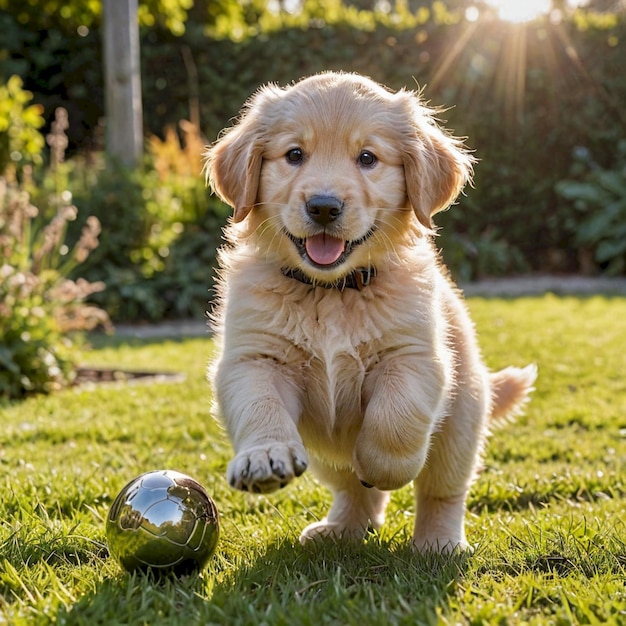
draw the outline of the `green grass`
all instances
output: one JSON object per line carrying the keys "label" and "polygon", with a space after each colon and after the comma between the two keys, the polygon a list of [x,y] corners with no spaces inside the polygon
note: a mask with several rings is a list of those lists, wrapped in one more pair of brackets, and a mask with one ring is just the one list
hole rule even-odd
{"label": "green grass", "polygon": [[[187,382],[74,389],[0,408],[0,623],[19,624],[315,624],[626,624],[626,299],[545,297],[510,300],[470,300],[487,362],[493,367],[532,362],[539,364],[539,384],[525,416],[495,431],[487,449],[485,468],[471,492],[466,528],[475,553],[454,558],[416,555],[407,547],[412,525],[412,495],[409,487],[394,493],[385,527],[361,545],[322,544],[302,548],[297,541],[301,527],[324,515],[330,496],[307,475],[277,495],[262,497],[232,492],[223,479],[231,448],[219,428],[209,417],[210,394],[203,374],[212,346],[210,339],[143,342],[118,338],[97,341],[98,347],[84,353],[85,363],[186,372]],[[113,498],[126,482],[141,472],[158,468],[178,469],[199,479],[213,495],[221,514],[222,532],[217,553],[202,576],[162,581],[124,573],[108,556],[103,523]]]}

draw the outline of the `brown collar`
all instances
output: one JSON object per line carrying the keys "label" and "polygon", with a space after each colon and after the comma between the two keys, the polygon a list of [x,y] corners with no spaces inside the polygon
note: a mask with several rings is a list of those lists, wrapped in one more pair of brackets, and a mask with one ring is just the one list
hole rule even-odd
{"label": "brown collar", "polygon": [[327,289],[336,289],[342,292],[346,289],[352,289],[361,290],[370,285],[371,281],[377,274],[376,268],[372,267],[355,269],[344,277],[335,281],[327,283],[313,280],[300,269],[282,268],[281,271],[286,277],[294,279],[307,285],[318,286]]}

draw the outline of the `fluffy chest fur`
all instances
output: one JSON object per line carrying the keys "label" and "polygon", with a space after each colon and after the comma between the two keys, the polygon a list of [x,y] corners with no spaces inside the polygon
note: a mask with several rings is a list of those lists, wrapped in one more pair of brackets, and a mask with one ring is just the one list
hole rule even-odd
{"label": "fluffy chest fur", "polygon": [[408,262],[387,268],[378,275],[374,283],[364,291],[315,288],[283,276],[275,265],[256,262],[254,250],[241,246],[235,250],[228,250],[228,261],[221,259],[225,269],[222,294],[215,327],[222,344],[222,352],[216,365],[227,368],[229,363],[269,359],[297,387],[299,403],[298,429],[306,446],[317,455],[336,466],[349,466],[354,445],[373,385],[372,374],[384,359],[395,353],[412,353],[439,362],[449,360],[447,344],[442,339],[439,294],[441,276],[429,245],[425,241],[423,248],[415,248]]}

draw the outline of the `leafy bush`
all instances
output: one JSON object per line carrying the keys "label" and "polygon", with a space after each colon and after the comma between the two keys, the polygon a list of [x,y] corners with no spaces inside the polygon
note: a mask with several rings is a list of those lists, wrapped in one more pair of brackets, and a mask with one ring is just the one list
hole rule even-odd
{"label": "leafy bush", "polygon": [[[230,123],[244,101],[264,81],[284,84],[326,68],[361,72],[393,88],[426,86],[425,94],[433,104],[454,107],[441,114],[444,124],[467,139],[478,158],[475,185],[452,211],[438,216],[443,250],[456,275],[465,279],[526,271],[586,271],[586,253],[574,235],[583,216],[555,186],[570,176],[573,148],[584,144],[605,169],[618,159],[617,146],[626,135],[622,103],[626,100],[622,42],[626,40],[626,12],[601,16],[583,9],[557,23],[546,19],[518,26],[483,17],[472,23],[463,18],[464,3],[454,0],[420,3],[303,2],[301,13],[269,12],[267,3],[196,0],[185,4],[188,15],[184,34],[159,20],[151,26],[144,20],[141,32],[142,80],[145,128],[168,143],[167,130],[189,115],[190,103],[198,108],[197,122],[210,142]],[[182,292],[176,281],[187,276],[177,265],[191,253],[175,251],[192,237],[192,251],[210,262],[212,255],[203,246],[220,240],[213,230],[228,210],[205,199],[200,180],[194,193],[179,180],[155,178],[153,164],[140,177],[104,172],[102,181],[92,181],[98,215],[105,221],[106,204],[99,193],[111,194],[120,207],[112,224],[134,225],[138,244],[124,247],[107,269],[108,282],[121,285],[105,295],[117,294],[114,315],[151,318],[188,312],[187,298],[170,295],[164,303],[153,285],[164,278],[163,290]],[[98,18],[95,14],[77,38],[77,16],[64,20],[59,12],[38,12],[38,1],[28,8],[0,3],[0,30],[7,35],[0,44],[0,76],[18,73],[51,118],[55,107],[63,103],[70,110],[70,150],[101,147],[101,120],[104,110]],[[152,226],[166,216],[168,199],[199,208],[199,221],[174,220],[184,226],[185,233],[172,233],[168,225],[158,235],[169,239],[167,257],[159,255]],[[387,4],[395,8],[389,13],[356,9]],[[116,175],[129,196],[126,202],[116,190]],[[75,193],[78,202],[88,208],[88,193]],[[138,216],[131,216],[122,206],[137,206]],[[149,179],[168,190],[151,189]],[[190,283],[182,283],[184,293],[191,294]]]}
{"label": "leafy bush", "polygon": [[90,216],[76,245],[70,250],[64,240],[68,221],[76,219],[76,208],[69,203],[69,193],[52,200],[57,204],[56,213],[49,221],[45,219],[45,210],[41,211],[32,204],[26,188],[0,177],[0,253],[3,259],[0,273],[0,399],[13,399],[35,392],[49,392],[71,381],[74,373],[73,339],[69,332],[75,330],[92,329],[99,325],[109,327],[110,323],[105,311],[84,303],[85,299],[93,293],[104,288],[102,283],[90,283],[84,279],[70,280],[68,274],[81,264],[98,244],[99,224],[96,218]]}
{"label": "leafy bush", "polygon": [[[166,131],[164,141],[153,135],[148,142],[149,153],[143,168],[132,171],[100,159],[89,162],[73,159],[67,166],[68,184],[80,213],[97,215],[106,236],[81,270],[82,275],[92,281],[105,282],[107,290],[93,295],[91,300],[106,309],[114,320],[151,321],[174,317],[201,317],[207,309],[216,249],[221,239],[221,229],[229,210],[209,194],[201,170],[202,148],[206,142],[192,122],[184,121],[180,125],[183,137],[181,141],[173,127]],[[81,224],[77,223],[71,227],[70,238],[77,239]]]}
{"label": "leafy bush", "polygon": [[523,27],[485,19],[472,24],[433,19],[433,15],[396,22],[382,15],[344,14],[328,11],[325,17],[300,24],[290,18],[263,30],[255,23],[255,37],[244,31],[238,40],[207,38],[202,24],[190,23],[182,39],[158,29],[146,34],[142,47],[143,87],[146,100],[159,103],[144,113],[150,128],[162,127],[185,111],[194,83],[180,49],[187,48],[197,70],[197,87],[204,133],[212,140],[236,115],[242,103],[260,84],[269,81],[286,84],[305,75],[330,68],[364,73],[392,88],[426,86],[425,95],[433,104],[453,107],[439,115],[445,125],[466,139],[478,158],[475,184],[452,210],[437,217],[444,257],[458,278],[471,279],[487,275],[539,271],[575,272],[582,269],[577,242],[563,225],[580,215],[572,213],[571,204],[555,191],[555,184],[570,174],[573,147],[584,144],[606,164],[616,159],[616,146],[626,134],[621,103],[626,100],[626,76],[622,70],[623,52],[615,42],[626,39],[625,15],[602,24],[580,18],[555,24],[540,21]]}
{"label": "leafy bush", "polygon": [[623,274],[626,270],[626,139],[618,143],[618,158],[611,168],[604,168],[594,161],[589,151],[582,149],[576,151],[578,162],[576,170],[579,175],[579,180],[565,180],[558,183],[556,187],[558,193],[570,201],[579,217],[572,220],[575,239],[581,249],[588,250],[596,264],[608,274]]}
{"label": "leafy bush", "polygon": [[44,125],[43,110],[42,106],[38,104],[27,104],[33,99],[33,94],[21,88],[24,84],[19,76],[13,74],[4,85],[0,84],[0,173],[8,171],[10,165],[13,172],[27,164],[42,162],[41,153],[44,146],[44,138],[38,129]]}

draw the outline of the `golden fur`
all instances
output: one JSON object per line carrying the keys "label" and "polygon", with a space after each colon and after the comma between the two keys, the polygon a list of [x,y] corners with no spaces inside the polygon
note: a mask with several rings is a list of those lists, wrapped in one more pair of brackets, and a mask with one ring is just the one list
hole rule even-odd
{"label": "golden fur", "polygon": [[[463,525],[466,495],[479,463],[490,416],[501,417],[517,411],[527,399],[537,373],[534,367],[506,369],[490,375],[482,361],[474,330],[461,297],[442,266],[432,242],[432,215],[452,204],[471,176],[472,160],[460,141],[441,130],[417,94],[403,90],[394,93],[358,74],[326,73],[307,78],[285,89],[266,85],[249,100],[239,120],[207,151],[207,172],[214,191],[235,210],[226,232],[227,243],[220,252],[220,289],[214,324],[220,350],[211,370],[218,412],[234,445],[235,456],[228,468],[228,479],[233,488],[264,493],[285,486],[309,466],[335,495],[327,517],[304,528],[302,542],[319,536],[362,537],[368,526],[381,526],[390,491],[414,481],[417,507],[413,542],[418,549],[448,550],[467,546]],[[345,287],[345,281],[356,274],[355,284]]]}

